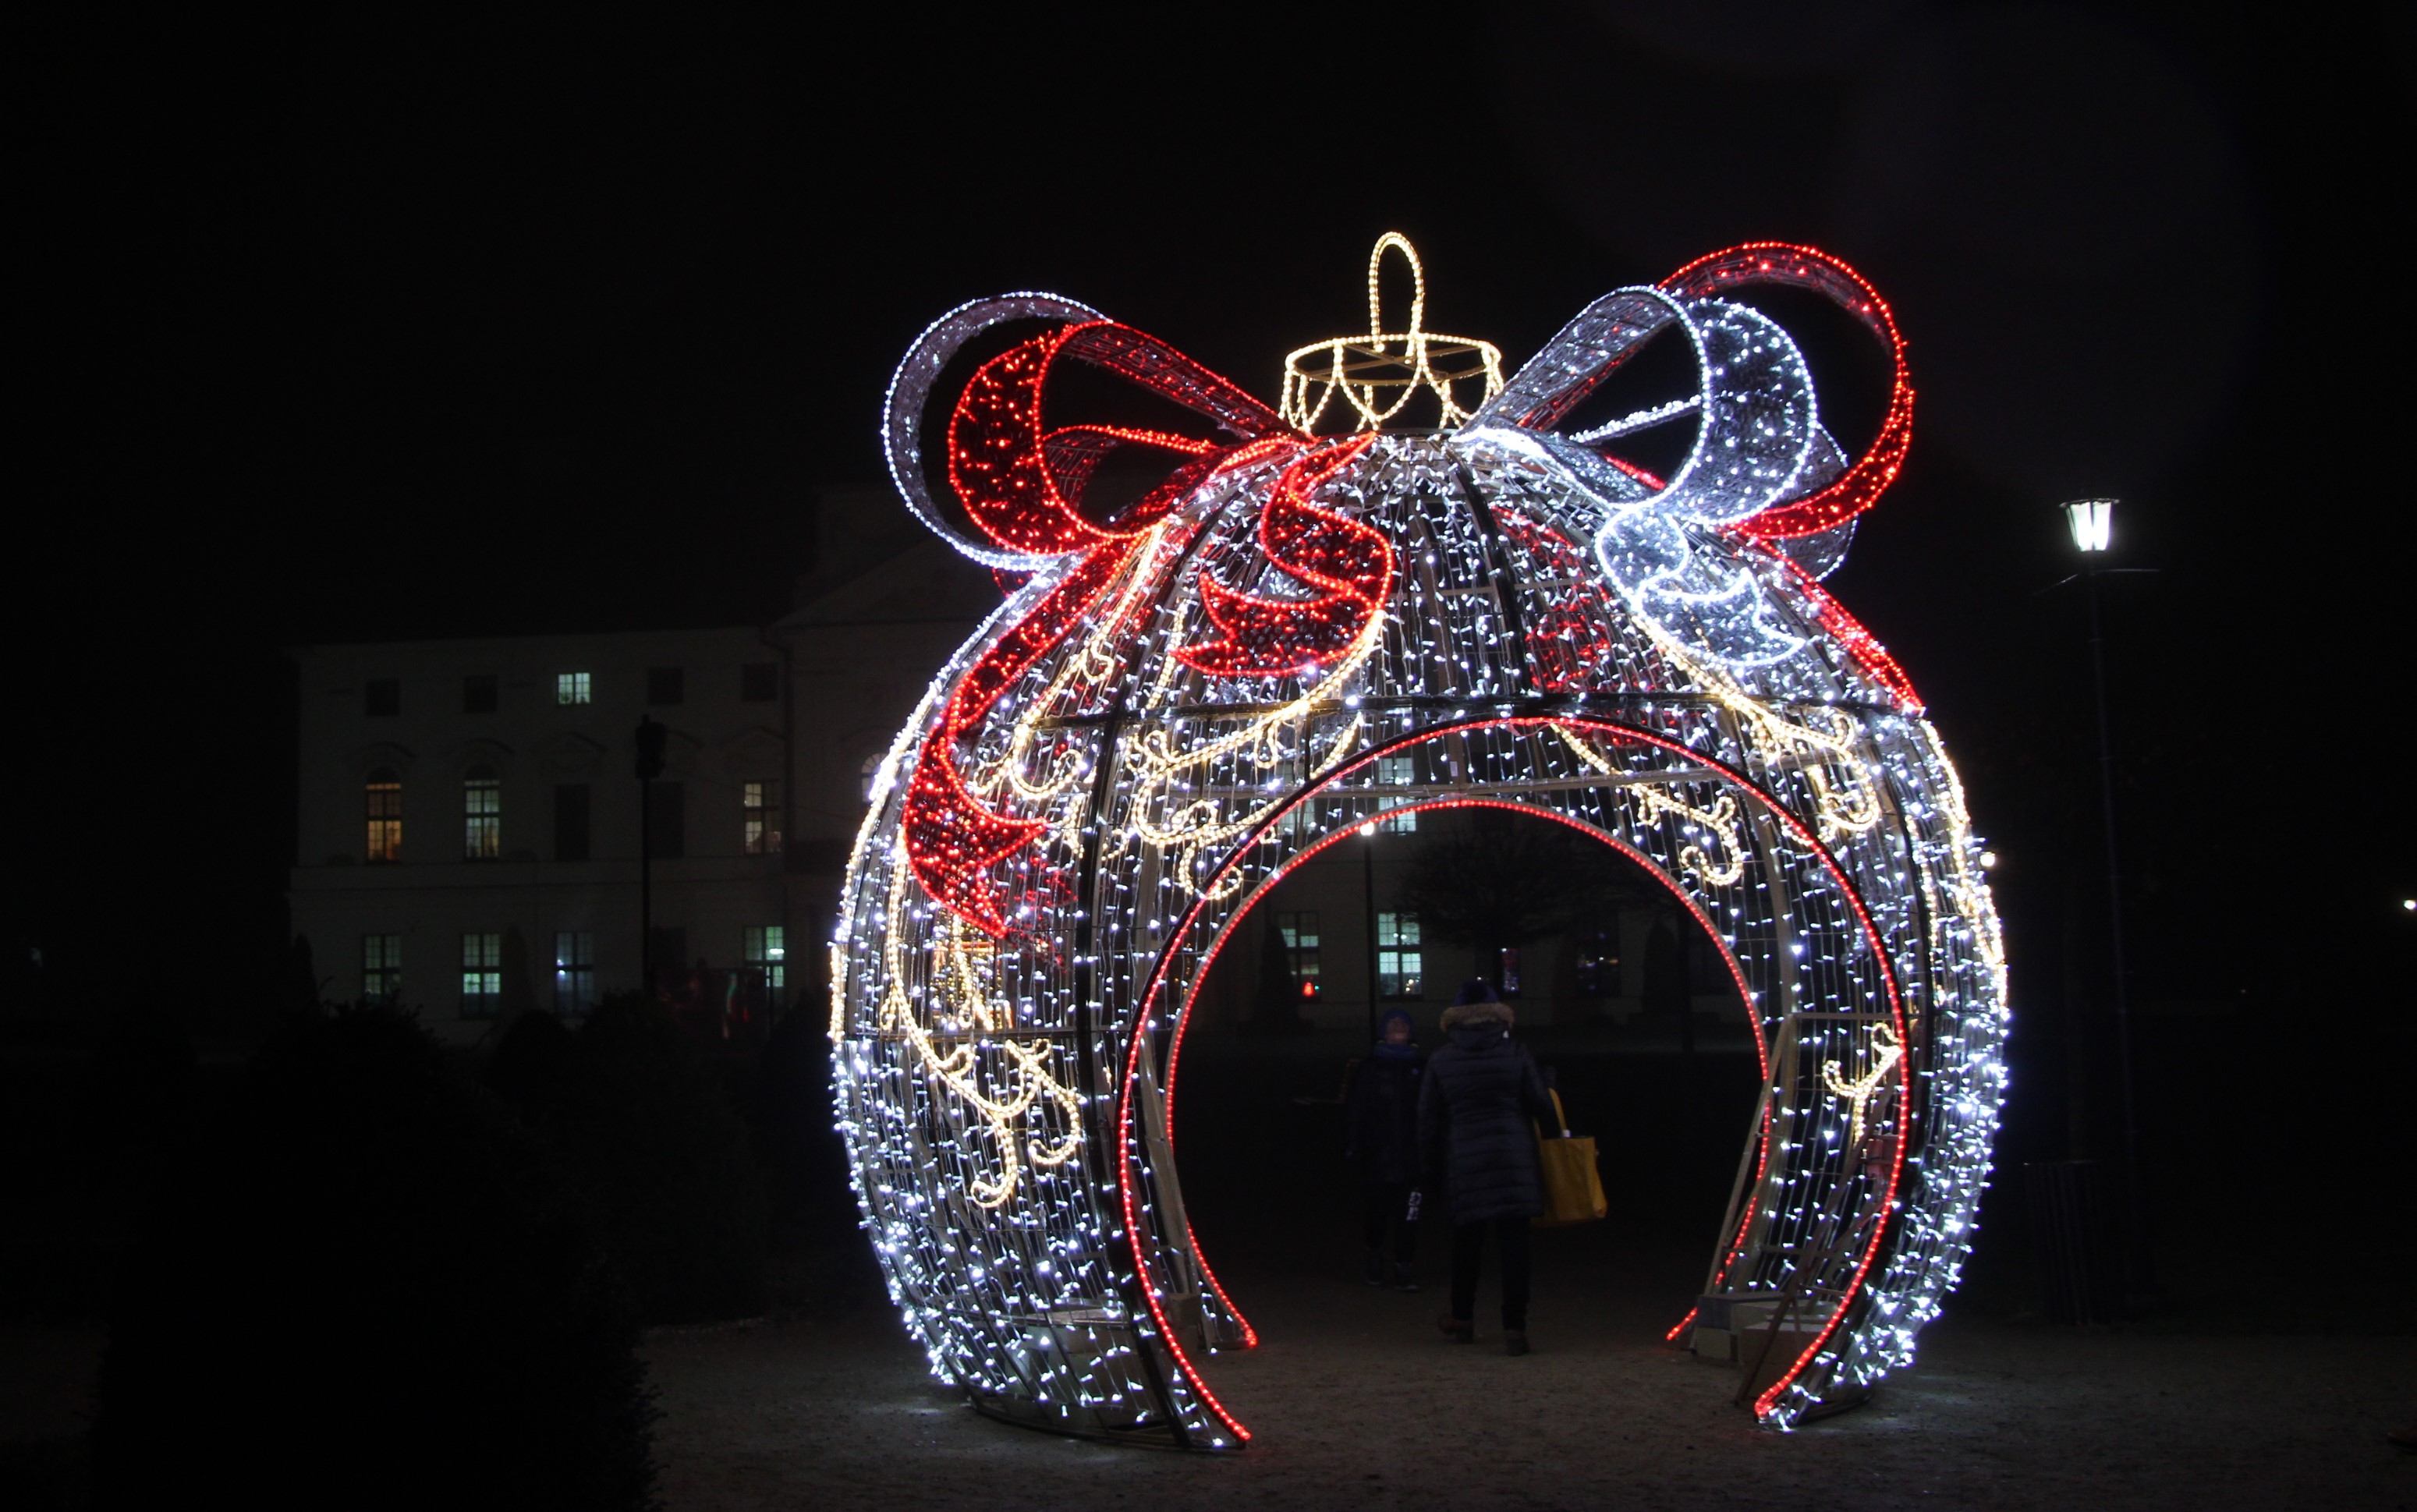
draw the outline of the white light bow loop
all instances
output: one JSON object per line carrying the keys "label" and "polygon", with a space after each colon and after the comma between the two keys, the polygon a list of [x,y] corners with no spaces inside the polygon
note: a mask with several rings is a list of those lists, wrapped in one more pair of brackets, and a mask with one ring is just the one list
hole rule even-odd
{"label": "white light bow loop", "polygon": [[[1732,669],[1771,665],[1788,658],[1805,644],[1779,612],[1751,555],[1722,531],[1830,481],[1844,466],[1841,451],[1819,425],[1810,372],[1796,344],[1775,322],[1742,304],[1641,286],[1619,290],[1594,302],[1565,326],[1459,433],[1553,463],[1593,496],[1604,510],[1594,538],[1598,558],[1633,612]],[[1675,325],[1695,351],[1696,393],[1571,435],[1551,429],[1648,340]],[[1696,435],[1684,461],[1666,482],[1608,458],[1602,444],[1693,417]],[[1825,572],[1843,555],[1846,529],[1804,540],[1805,566]]]}
{"label": "white light bow loop", "polygon": [[885,399],[882,436],[888,467],[902,497],[918,519],[963,554],[995,569],[1031,574],[1058,560],[1054,555],[1015,552],[952,526],[932,497],[921,449],[924,414],[933,388],[949,361],[971,340],[995,326],[1015,321],[1050,320],[1069,323],[1105,320],[1100,311],[1075,301],[1046,293],[1024,292],[970,301],[944,314],[919,336],[896,369]]}

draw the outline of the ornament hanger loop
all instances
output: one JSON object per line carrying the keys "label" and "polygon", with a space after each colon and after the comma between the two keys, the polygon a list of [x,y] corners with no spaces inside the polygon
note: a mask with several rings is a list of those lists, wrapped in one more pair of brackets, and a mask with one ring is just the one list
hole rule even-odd
{"label": "ornament hanger loop", "polygon": [[[1399,233],[1388,232],[1376,242],[1368,265],[1369,334],[1365,337],[1338,337],[1298,349],[1287,356],[1279,409],[1286,422],[1314,434],[1339,393],[1354,418],[1353,431],[1389,431],[1431,433],[1457,428],[1504,386],[1500,350],[1489,341],[1428,332],[1423,326],[1426,291],[1422,266],[1412,244]],[[1396,249],[1409,265],[1413,296],[1406,330],[1391,333],[1385,330],[1380,281],[1384,254]],[[1421,392],[1432,393],[1437,402],[1433,425],[1395,423]],[[1465,382],[1482,386],[1464,404],[1457,389]]]}
{"label": "ornament hanger loop", "polygon": [[1368,270],[1369,331],[1372,342],[1385,341],[1380,280],[1383,255],[1390,249],[1399,250],[1411,274],[1413,293],[1406,339],[1413,343],[1424,340],[1423,319],[1426,295],[1422,265],[1410,241],[1399,233],[1388,232],[1379,238],[1372,250]]}

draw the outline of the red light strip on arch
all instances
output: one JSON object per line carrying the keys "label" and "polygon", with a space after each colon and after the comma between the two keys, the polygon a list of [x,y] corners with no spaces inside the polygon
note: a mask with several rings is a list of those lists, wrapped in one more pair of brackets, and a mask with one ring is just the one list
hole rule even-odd
{"label": "red light strip on arch", "polygon": [[[1817,834],[1739,770],[1665,735],[1592,717],[1528,717],[1471,719],[1431,726],[1366,750],[1237,843],[1168,939],[1136,1004],[1135,1021],[1121,1083],[1117,1117],[1118,1181],[1128,1247],[1135,1268],[1136,1283],[1172,1356],[1186,1380],[1219,1419],[1246,1443],[1250,1435],[1206,1386],[1196,1363],[1183,1351],[1150,1284],[1148,1262],[1135,1220],[1132,1144],[1133,1094],[1140,1049],[1180,944],[1213,900],[1214,886],[1284,814],[1378,759],[1447,734],[1482,729],[1567,725],[1679,755],[1734,784],[1781,824],[1817,862],[1847,902],[1870,949],[1898,1040],[1908,1042],[1900,986],[1884,941],[1859,890]],[[1908,1139],[1893,1140],[1887,1187],[1876,1205],[1874,1231],[1834,1308],[1795,1362],[1755,1403],[1760,1416],[1785,1393],[1832,1337],[1857,1297],[1892,1224]],[[1895,1068],[1901,1129],[1912,1113],[1911,1057],[1900,1057]],[[1303,861],[1350,834],[1354,825],[1324,838],[1302,854]]]}

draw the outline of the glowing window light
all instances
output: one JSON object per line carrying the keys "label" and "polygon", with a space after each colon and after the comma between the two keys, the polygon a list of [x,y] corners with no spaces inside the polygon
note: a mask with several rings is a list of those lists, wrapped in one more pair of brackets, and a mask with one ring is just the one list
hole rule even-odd
{"label": "glowing window light", "polygon": [[[920,709],[876,764],[832,946],[835,1109],[889,1289],[941,1378],[962,1383],[984,1411],[1061,1429],[1223,1448],[1250,1438],[1203,1378],[1200,1353],[1255,1341],[1190,1233],[1174,1179],[1171,1106],[1191,996],[1242,918],[1292,867],[1333,844],[1427,807],[1501,806],[1584,829],[1648,869],[1713,937],[1758,1025],[1763,1065],[1798,1067],[1765,1097],[1746,1191],[1720,1229],[1713,1288],[1748,1294],[1782,1288],[1819,1232],[1856,1236],[1820,1248],[1802,1349],[1755,1403],[1778,1427],[1903,1365],[1967,1253],[2003,1085],[2004,953],[1960,789],[1902,667],[1819,585],[1854,523],[1903,465],[1912,395],[1893,315],[1854,270],[1811,249],[1755,243],[1595,302],[1497,392],[1439,432],[1391,432],[1402,395],[1288,383],[1280,415],[1153,339],[1050,295],[977,301],[935,323],[903,362],[884,416],[890,467],[910,507],[972,557],[1010,574],[1008,601],[936,676]],[[1853,461],[1823,431],[1795,343],[1738,296],[1768,283],[1819,291],[1887,345],[1894,370],[1881,434]],[[1555,429],[1604,376],[1656,336],[1691,345],[1700,369],[1695,397],[1573,436]],[[1056,364],[1099,367],[1193,411],[1221,435],[1041,422]],[[950,409],[945,458],[923,457],[924,407],[952,354],[1011,319],[1054,325],[979,367]],[[1085,487],[1102,456],[1137,446],[1163,456],[1167,480],[1114,516],[1085,512]],[[1616,455],[1626,435],[1674,423],[1696,429],[1689,457],[1665,479]],[[1361,428],[1347,438],[1307,434],[1338,389]],[[978,537],[942,517],[943,476]],[[1422,332],[1423,278],[1414,265],[1412,332]]]}
{"label": "glowing window light", "polygon": [[2091,499],[2070,502],[2062,506],[2075,544],[2082,552],[2088,553],[2105,552],[2110,549],[2112,519],[2116,499]]}

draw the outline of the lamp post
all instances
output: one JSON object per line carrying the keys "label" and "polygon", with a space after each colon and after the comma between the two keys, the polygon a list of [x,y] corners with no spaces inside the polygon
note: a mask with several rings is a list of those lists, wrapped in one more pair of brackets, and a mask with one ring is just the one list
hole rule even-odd
{"label": "lamp post", "polygon": [[2088,608],[2090,657],[2095,707],[2110,940],[2112,1003],[2116,1021],[2123,1131],[2127,1269],[2135,1293],[2146,1291],[2154,1283],[2144,1221],[2121,904],[2111,736],[2105,671],[2103,623],[2096,582],[2105,570],[2097,560],[2110,550],[2115,499],[2092,499],[2069,502],[2061,507],[2082,562],[2080,577]]}

